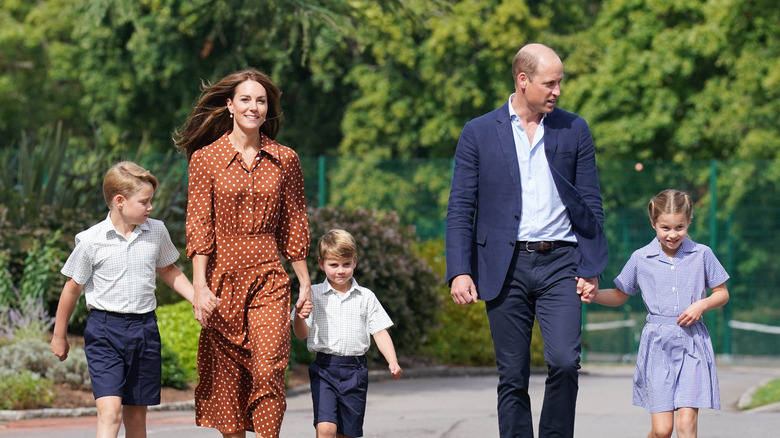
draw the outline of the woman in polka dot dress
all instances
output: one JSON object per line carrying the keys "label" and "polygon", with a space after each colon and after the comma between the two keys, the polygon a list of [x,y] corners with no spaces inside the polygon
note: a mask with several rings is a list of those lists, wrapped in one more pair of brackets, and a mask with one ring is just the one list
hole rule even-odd
{"label": "woman in polka dot dress", "polygon": [[[280,261],[279,253],[291,262],[300,284],[298,310],[311,297],[310,279],[306,264],[310,241],[305,209],[304,184],[299,158],[294,151],[273,141],[280,129],[280,91],[264,73],[249,69],[231,74],[213,85],[204,86],[200,99],[177,137],[176,147],[187,153],[189,164],[189,189],[186,224],[188,257],[192,258],[195,316],[208,322],[201,332],[198,354],[199,382],[195,390],[196,422],[199,426],[216,428],[226,437],[244,437],[247,430],[265,438],[278,437],[286,405],[284,376],[289,357],[289,336],[290,280]],[[212,293],[221,298],[221,306],[210,315],[201,306]]]}

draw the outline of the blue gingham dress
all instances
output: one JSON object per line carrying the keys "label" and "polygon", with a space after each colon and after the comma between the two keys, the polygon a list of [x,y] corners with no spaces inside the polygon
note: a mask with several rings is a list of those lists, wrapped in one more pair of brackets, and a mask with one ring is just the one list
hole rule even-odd
{"label": "blue gingham dress", "polygon": [[634,252],[615,281],[616,287],[627,294],[634,295],[639,289],[648,312],[647,321],[642,332],[634,377],[633,404],[645,408],[651,413],[670,411],[683,407],[720,409],[719,389],[712,344],[708,331],[701,320],[688,327],[681,327],[676,324],[677,317],[693,303],[708,296],[706,290],[724,284],[729,276],[710,248],[686,238],[672,260],[665,255],[657,239]]}

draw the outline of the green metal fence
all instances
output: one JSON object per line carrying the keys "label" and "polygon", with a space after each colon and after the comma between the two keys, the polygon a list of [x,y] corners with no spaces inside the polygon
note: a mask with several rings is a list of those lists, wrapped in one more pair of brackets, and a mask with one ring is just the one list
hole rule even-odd
{"label": "green metal fence", "polygon": [[[780,195],[777,190],[780,165],[775,161],[725,162],[712,161],[690,162],[655,161],[649,162],[599,161],[599,170],[605,210],[605,227],[609,238],[610,261],[603,275],[601,287],[614,287],[613,279],[634,250],[648,243],[655,236],[645,210],[650,198],[663,189],[674,188],[688,192],[695,201],[694,220],[690,230],[691,238],[712,248],[731,276],[728,283],[731,299],[725,308],[707,312],[705,318],[717,353],[735,356],[780,356],[780,261],[777,256],[780,240],[774,231],[780,226]],[[443,238],[452,160],[396,160],[372,161],[303,157],[302,161],[310,206],[337,205],[396,210],[406,223],[414,224],[422,239]],[[622,307],[612,308],[595,305],[584,306],[584,348],[591,359],[620,360],[632,361],[646,314],[641,298],[636,295]]]}

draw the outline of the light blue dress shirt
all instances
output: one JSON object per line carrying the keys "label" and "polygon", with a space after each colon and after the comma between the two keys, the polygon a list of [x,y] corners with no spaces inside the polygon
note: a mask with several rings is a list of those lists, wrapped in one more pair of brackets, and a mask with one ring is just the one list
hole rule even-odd
{"label": "light blue dress shirt", "polygon": [[512,106],[514,92],[509,98],[509,110],[518,161],[521,185],[522,211],[517,240],[522,241],[565,241],[576,242],[568,212],[562,202],[553,179],[545,151],[544,136],[544,122],[546,115],[542,118],[531,143]]}

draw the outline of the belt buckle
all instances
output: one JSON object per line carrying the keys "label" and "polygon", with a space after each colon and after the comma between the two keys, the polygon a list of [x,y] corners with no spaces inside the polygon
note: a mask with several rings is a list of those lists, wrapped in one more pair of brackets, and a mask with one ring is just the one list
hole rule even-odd
{"label": "belt buckle", "polygon": [[[525,241],[525,248],[526,252],[530,253],[539,252],[547,252],[553,248],[553,243],[546,241],[537,241],[533,242],[529,241]],[[538,244],[538,249],[534,250],[528,246],[532,244]]]}

